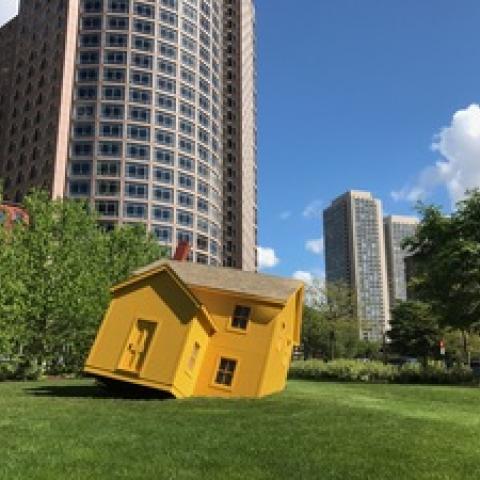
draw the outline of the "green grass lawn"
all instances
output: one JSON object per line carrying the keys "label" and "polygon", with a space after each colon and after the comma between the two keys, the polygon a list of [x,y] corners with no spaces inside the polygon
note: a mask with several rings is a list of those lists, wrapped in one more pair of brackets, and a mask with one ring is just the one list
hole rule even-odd
{"label": "green grass lawn", "polygon": [[335,384],[292,381],[283,394],[260,400],[219,400],[215,399],[165,400],[134,400],[109,398],[90,381],[50,381],[34,383],[0,383],[0,478],[8,480],[45,479],[223,479],[314,479],[365,480],[480,479],[480,389],[412,386]]}

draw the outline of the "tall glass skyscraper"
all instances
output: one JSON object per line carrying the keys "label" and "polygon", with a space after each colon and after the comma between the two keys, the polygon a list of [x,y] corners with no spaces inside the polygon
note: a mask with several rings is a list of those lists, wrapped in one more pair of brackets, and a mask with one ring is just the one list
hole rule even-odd
{"label": "tall glass skyscraper", "polygon": [[173,248],[179,240],[188,240],[193,247],[192,260],[201,263],[231,266],[248,270],[256,270],[256,123],[255,10],[251,0],[22,0],[19,15],[0,30],[0,121],[0,177],[4,179],[6,199],[19,201],[33,185],[49,189],[53,197],[83,198],[91,202],[99,213],[101,222],[109,229],[117,224],[142,223],[166,246]]}
{"label": "tall glass skyscraper", "polygon": [[324,226],[326,269],[326,277],[327,283],[339,283],[343,284],[352,290],[357,308],[357,315],[359,322],[360,337],[370,340],[381,340],[385,331],[389,326],[390,318],[382,211],[381,202],[367,192],[350,191],[334,200],[330,206],[324,211]]}
{"label": "tall glass skyscraper", "polygon": [[408,216],[389,216],[384,219],[385,242],[386,250],[386,258],[388,277],[389,295],[391,308],[397,300],[403,301],[407,300],[407,277],[405,260],[408,256],[408,252],[403,247],[403,243],[406,238],[414,236],[420,222],[417,218]]}

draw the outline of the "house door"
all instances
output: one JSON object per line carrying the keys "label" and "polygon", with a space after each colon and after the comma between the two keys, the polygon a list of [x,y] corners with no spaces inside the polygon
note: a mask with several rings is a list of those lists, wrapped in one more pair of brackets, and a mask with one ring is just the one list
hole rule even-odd
{"label": "house door", "polygon": [[136,320],[132,329],[124,352],[122,356],[118,367],[119,369],[130,373],[139,374],[141,371],[147,355],[157,326],[156,322],[139,319]]}

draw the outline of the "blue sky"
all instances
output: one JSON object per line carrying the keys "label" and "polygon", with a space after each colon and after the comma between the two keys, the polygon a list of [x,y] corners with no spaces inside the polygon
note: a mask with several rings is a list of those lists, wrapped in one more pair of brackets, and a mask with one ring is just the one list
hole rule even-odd
{"label": "blue sky", "polygon": [[[454,121],[453,114],[478,102],[480,94],[480,2],[471,0],[306,0],[294,2],[283,0],[257,0],[259,88],[259,136],[260,246],[274,248],[279,263],[268,272],[290,275],[299,270],[319,274],[323,269],[323,256],[306,249],[306,242],[322,238],[320,216],[304,216],[305,208],[313,203],[322,209],[336,196],[350,189],[370,190],[383,201],[385,212],[392,214],[412,214],[412,202],[418,197],[450,207],[455,176],[465,170],[463,163],[468,163],[469,181],[480,182],[479,110],[469,110]],[[431,148],[434,137],[445,127],[449,127],[442,136],[444,142],[433,152]],[[448,168],[436,168],[435,163],[442,159]],[[468,131],[476,128],[472,139]],[[469,157],[463,160],[463,150]]]}
{"label": "blue sky", "polygon": [[[413,200],[421,198],[449,207],[465,187],[480,185],[480,109],[477,105],[480,95],[480,2],[476,0],[321,0],[257,0],[258,59],[259,217],[259,245],[274,251],[278,264],[264,271],[289,276],[299,271],[321,276],[323,269],[321,211],[336,196],[350,189],[370,190],[383,201],[385,211],[390,214],[411,214]],[[15,13],[16,0],[1,0],[0,24]],[[435,152],[431,147],[434,141],[438,144]]]}

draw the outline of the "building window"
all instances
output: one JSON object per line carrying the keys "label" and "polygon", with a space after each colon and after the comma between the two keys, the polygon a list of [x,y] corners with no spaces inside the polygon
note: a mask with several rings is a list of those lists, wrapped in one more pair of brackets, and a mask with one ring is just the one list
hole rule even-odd
{"label": "building window", "polygon": [[152,232],[157,240],[162,243],[170,243],[172,240],[172,229],[168,227],[158,226],[153,226]]}
{"label": "building window", "polygon": [[136,36],[134,37],[133,38],[133,48],[144,51],[151,52],[154,50],[154,45],[153,40],[141,37]]}
{"label": "building window", "polygon": [[107,100],[123,100],[124,98],[124,89],[121,87],[104,87],[103,90],[103,98]]}
{"label": "building window", "polygon": [[156,201],[160,201],[166,203],[172,203],[173,201],[173,190],[168,188],[160,187],[156,186],[154,187],[153,188],[153,199]]}
{"label": "building window", "polygon": [[176,74],[176,64],[162,59],[163,60],[159,60],[158,65],[158,70],[164,74],[167,75],[171,76],[175,76]]}
{"label": "building window", "polygon": [[172,97],[170,97],[162,95],[157,95],[157,106],[166,110],[173,111],[177,110],[176,109],[176,100]]}
{"label": "building window", "polygon": [[108,11],[113,12],[128,13],[129,11],[129,4],[128,0],[109,0],[108,7]]}
{"label": "building window", "polygon": [[126,183],[125,186],[125,194],[127,197],[136,198],[147,199],[148,197],[148,187],[146,184]]}
{"label": "building window", "polygon": [[129,21],[128,18],[122,17],[108,17],[108,26],[110,30],[128,30]]}
{"label": "building window", "polygon": [[97,161],[97,176],[107,176],[116,177],[120,176],[120,162],[112,161]]}
{"label": "building window", "polygon": [[130,107],[129,112],[129,119],[136,121],[147,123],[150,123],[151,111],[148,109],[137,107]]}
{"label": "building window", "polygon": [[166,57],[172,59],[176,59],[177,55],[177,49],[174,47],[170,45],[164,43],[160,43],[159,46],[159,50],[162,57]]}
{"label": "building window", "polygon": [[132,144],[127,144],[127,157],[130,158],[144,160],[149,160],[150,156],[150,148],[148,145]]}
{"label": "building window", "polygon": [[97,201],[96,204],[96,209],[99,214],[105,216],[110,216],[114,217],[118,216],[118,202],[106,201]]}
{"label": "building window", "polygon": [[133,25],[134,27],[134,31],[141,33],[148,34],[153,34],[154,30],[154,26],[153,22],[146,21],[137,19],[134,19]]}
{"label": "building window", "polygon": [[113,104],[104,104],[103,106],[102,104],[102,109],[101,114],[103,118],[116,119],[123,119],[124,114],[124,110],[123,105]]}
{"label": "building window", "polygon": [[152,209],[153,220],[158,221],[171,223],[173,219],[173,211],[171,208],[167,208],[159,206],[154,206]]}
{"label": "building window", "polygon": [[125,206],[125,216],[131,218],[141,218],[143,219],[147,217],[147,205],[145,204],[131,203],[126,203]]}
{"label": "building window", "polygon": [[221,357],[215,379],[215,384],[230,387],[232,386],[235,370],[236,370],[237,362],[236,360]]}
{"label": "building window", "polygon": [[155,161],[162,164],[169,165],[173,165],[174,163],[174,154],[172,151],[158,148],[155,150],[155,154],[154,161]]}
{"label": "building window", "polygon": [[144,17],[150,18],[154,18],[155,16],[155,11],[153,6],[148,5],[136,2],[135,1],[134,8],[134,14]]}
{"label": "building window", "polygon": [[70,195],[73,196],[80,196],[89,195],[90,191],[90,182],[88,181],[83,180],[79,181],[71,181],[70,184]]}
{"label": "building window", "polygon": [[106,142],[100,142],[98,145],[98,154],[102,156],[115,157],[120,157],[122,154],[122,144],[120,143]]}
{"label": "building window", "polygon": [[185,230],[177,230],[177,242],[181,242],[183,241],[188,242],[191,246],[193,243],[193,233]]}
{"label": "building window", "polygon": [[176,82],[167,78],[163,77],[158,77],[157,80],[157,88],[163,92],[172,93],[174,94],[176,91]]}
{"label": "building window", "polygon": [[122,83],[125,82],[126,77],[126,73],[125,69],[119,68],[105,68],[104,71],[104,80],[114,82],[118,82]]}
{"label": "building window", "polygon": [[127,163],[125,169],[125,176],[129,178],[140,179],[148,179],[149,175],[149,169],[148,165],[139,164],[131,163]]}
{"label": "building window", "polygon": [[165,23],[175,27],[177,26],[177,15],[173,13],[171,13],[165,10],[161,9],[160,12],[160,20]]}
{"label": "building window", "polygon": [[106,37],[106,46],[111,47],[121,47],[119,48],[125,47],[125,49],[128,45],[128,39],[127,35],[123,34],[112,33],[108,33]]}
{"label": "building window", "polygon": [[92,173],[91,172],[92,163],[88,161],[87,162],[83,161],[84,162],[73,162],[72,161],[70,171],[71,169],[71,174],[75,176],[88,176]]}
{"label": "building window", "polygon": [[251,311],[251,307],[241,306],[236,306],[231,320],[231,327],[237,329],[246,330],[249,322]]}
{"label": "building window", "polygon": [[126,64],[126,61],[127,57],[126,52],[118,51],[106,51],[104,60],[106,64]]}
{"label": "building window", "polygon": [[145,104],[150,104],[151,102],[151,94],[149,91],[143,90],[134,89],[130,89],[130,101],[133,102]]}
{"label": "building window", "polygon": [[135,125],[128,125],[127,132],[128,138],[131,139],[145,141],[149,141],[150,139],[150,130],[148,127],[144,127]]}
{"label": "building window", "polygon": [[156,167],[155,169],[154,167],[154,180],[165,184],[173,184],[173,171],[168,169],[160,168]]}
{"label": "building window", "polygon": [[130,76],[130,80],[132,84],[140,85],[150,87],[152,86],[152,76],[151,74],[139,71],[133,71],[132,69]]}
{"label": "building window", "polygon": [[193,225],[193,216],[191,213],[179,210],[177,212],[177,223],[185,227],[192,227]]}
{"label": "building window", "polygon": [[120,185],[118,181],[98,180],[96,186],[96,194],[99,196],[117,196],[120,192]]}

